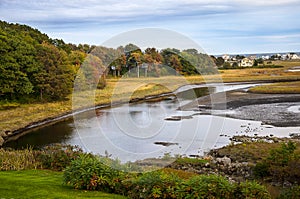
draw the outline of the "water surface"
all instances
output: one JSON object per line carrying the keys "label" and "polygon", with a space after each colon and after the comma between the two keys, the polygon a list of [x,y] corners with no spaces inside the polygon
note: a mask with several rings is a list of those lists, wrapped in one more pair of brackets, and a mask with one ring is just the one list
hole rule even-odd
{"label": "water surface", "polygon": [[[185,155],[201,155],[208,150],[226,145],[230,142],[229,138],[235,135],[272,135],[280,137],[285,137],[294,132],[300,132],[300,127],[288,127],[282,128],[266,125],[262,125],[260,121],[253,121],[234,119],[210,115],[197,115],[192,111],[181,111],[177,110],[180,104],[188,102],[190,100],[190,95],[178,95],[178,98],[174,98],[158,102],[147,102],[135,104],[125,104],[121,106],[107,109],[99,109],[95,111],[90,111],[78,114],[73,119],[69,119],[37,130],[20,138],[16,141],[7,144],[5,145],[17,148],[24,147],[28,145],[37,147],[41,147],[53,143],[62,143],[74,145],[78,145],[86,151],[104,155],[108,153],[114,158],[118,158],[123,161],[131,161],[154,157],[161,157],[168,153],[172,155],[178,154]],[[213,84],[209,90],[215,92],[237,89],[245,89],[253,85],[240,85],[228,84],[224,86]],[[165,119],[174,116],[193,116],[189,119],[183,119],[179,121],[170,121]],[[190,86],[179,88],[178,92],[189,92]],[[168,146],[158,145],[154,142],[167,142],[173,144]],[[202,90],[198,90],[196,95],[207,92],[207,87]],[[204,86],[192,86],[193,89]]]}

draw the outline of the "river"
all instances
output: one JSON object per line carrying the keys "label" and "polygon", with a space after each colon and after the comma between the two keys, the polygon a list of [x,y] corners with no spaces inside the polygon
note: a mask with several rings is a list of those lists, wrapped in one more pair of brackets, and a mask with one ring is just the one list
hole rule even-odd
{"label": "river", "polygon": [[[5,144],[5,147],[21,148],[29,146],[36,147],[41,147],[49,144],[58,143],[77,145],[81,147],[84,151],[102,155],[111,155],[112,158],[117,158],[124,162],[156,157],[162,157],[167,154],[170,155],[202,155],[210,149],[222,147],[230,143],[230,137],[237,135],[250,135],[288,137],[290,133],[300,132],[300,127],[275,127],[268,125],[263,125],[261,121],[255,121],[235,119],[211,115],[198,115],[191,111],[181,111],[177,109],[179,106],[192,100],[187,92],[196,91],[197,98],[208,91],[206,87],[208,85],[210,93],[239,89],[246,89],[257,84],[210,84],[204,86],[200,85],[186,86],[182,87],[175,92],[178,97],[169,97],[168,99],[157,102],[146,102],[131,104],[124,104],[117,107],[103,109],[99,109],[80,113],[75,118],[70,118],[60,122],[34,130],[16,140]],[[176,116],[180,120],[176,121],[165,119]]]}

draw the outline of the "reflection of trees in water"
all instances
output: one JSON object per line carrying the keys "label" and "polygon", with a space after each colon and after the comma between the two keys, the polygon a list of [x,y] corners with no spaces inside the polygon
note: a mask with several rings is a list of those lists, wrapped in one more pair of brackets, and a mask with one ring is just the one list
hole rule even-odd
{"label": "reflection of trees in water", "polygon": [[57,143],[63,143],[67,141],[72,135],[74,131],[73,120],[74,119],[68,119],[68,120],[57,123],[56,124],[43,127],[27,134],[14,141],[6,143],[5,147],[17,148],[16,149],[26,148],[30,146],[35,148],[39,148],[50,144]]}
{"label": "reflection of trees in water", "polygon": [[180,92],[177,95],[176,93],[177,98],[188,99],[190,100],[195,99],[199,97],[204,96],[209,94],[209,92],[215,91],[215,88],[213,87],[208,88],[206,87],[203,87],[199,88],[194,88]]}

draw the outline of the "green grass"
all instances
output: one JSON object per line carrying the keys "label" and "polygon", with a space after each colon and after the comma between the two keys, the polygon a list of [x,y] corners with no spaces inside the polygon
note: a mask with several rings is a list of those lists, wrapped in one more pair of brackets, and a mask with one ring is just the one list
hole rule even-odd
{"label": "green grass", "polygon": [[91,191],[75,190],[68,186],[62,184],[63,181],[62,172],[56,172],[45,170],[25,170],[23,171],[0,171],[0,198],[12,198],[16,199],[20,198],[24,199],[28,198],[55,198],[59,199],[70,198],[82,199],[89,198],[105,198],[123,199],[127,198],[122,196],[95,191]]}

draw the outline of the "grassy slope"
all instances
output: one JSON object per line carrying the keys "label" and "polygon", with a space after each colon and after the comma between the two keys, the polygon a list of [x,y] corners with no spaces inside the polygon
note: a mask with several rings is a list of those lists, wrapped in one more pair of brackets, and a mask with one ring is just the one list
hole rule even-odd
{"label": "grassy slope", "polygon": [[[151,95],[158,94],[174,90],[179,87],[188,83],[219,82],[254,81],[259,80],[300,80],[300,73],[292,72],[284,72],[289,67],[300,65],[300,62],[276,62],[277,65],[285,65],[285,68],[267,69],[257,69],[229,70],[221,71],[219,75],[196,76],[186,77],[181,77],[177,76],[158,78],[140,78],[108,79],[106,88],[102,90],[97,90],[95,96],[95,102],[93,99],[91,93],[82,93],[82,97],[78,101],[79,106],[74,106],[77,108],[81,105],[90,106],[88,105],[109,103],[113,100],[127,100],[133,97],[142,97],[146,95]],[[23,104],[16,108],[7,110],[0,110],[0,133],[4,131],[13,131],[25,127],[31,123],[43,120],[47,118],[55,117],[66,113],[72,111],[72,106],[71,95],[68,101],[48,103]],[[163,85],[158,87],[157,84]]]}
{"label": "grassy slope", "polygon": [[125,199],[125,197],[117,195],[94,191],[87,191],[75,190],[68,186],[62,185],[62,172],[57,172],[41,170],[26,170],[24,171],[0,171],[0,198],[12,198],[16,199],[20,198],[24,199],[29,198],[58,198],[62,199],[67,198],[105,198]]}

